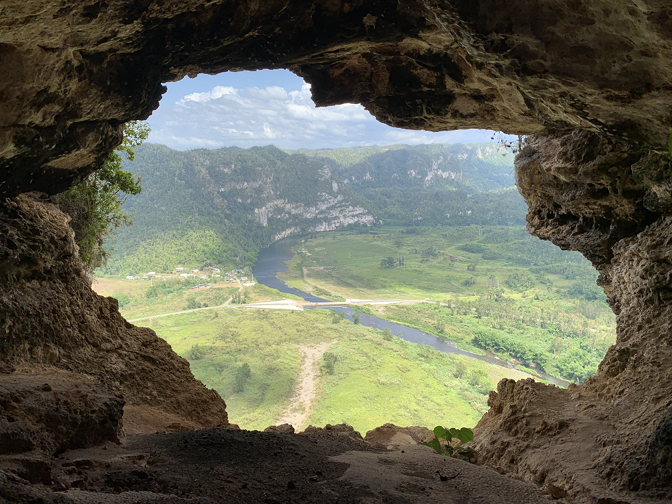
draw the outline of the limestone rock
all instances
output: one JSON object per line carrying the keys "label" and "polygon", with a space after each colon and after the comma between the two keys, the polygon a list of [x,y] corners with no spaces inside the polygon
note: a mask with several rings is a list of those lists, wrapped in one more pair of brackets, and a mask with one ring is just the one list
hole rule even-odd
{"label": "limestone rock", "polygon": [[313,100],[320,106],[349,102],[361,103],[379,120],[402,128],[434,130],[488,128],[522,134],[541,133],[578,128],[659,147],[663,147],[670,124],[672,54],[669,5],[659,0],[643,0],[635,4],[615,0],[594,0],[583,2],[513,0],[503,5],[496,0],[453,0],[443,3],[426,0],[400,0],[396,2],[309,0],[267,2],[208,0],[139,3],[128,0],[107,0],[105,7],[79,2],[4,0],[0,22],[0,57],[6,70],[0,77],[3,100],[0,116],[0,196],[12,196],[31,189],[57,193],[100,164],[120,138],[120,124],[130,119],[144,119],[157,107],[164,83],[195,75],[245,69],[289,68],[312,84]]}
{"label": "limestone rock", "polygon": [[391,447],[412,444],[417,444],[431,440],[434,436],[432,431],[424,427],[415,426],[411,427],[399,427],[391,423],[387,423],[383,425],[367,432],[364,438],[365,441],[373,444],[377,444],[385,446],[389,448]]}
{"label": "limestone rock", "polygon": [[281,424],[283,425],[278,425],[270,426],[264,429],[264,432],[283,433],[294,434],[295,430],[293,426],[289,424]]}
{"label": "limestone rock", "polygon": [[92,446],[103,441],[118,441],[122,429],[123,398],[110,394],[92,380],[76,374],[57,370],[46,370],[38,373],[17,372],[9,376],[0,377],[0,402],[3,406],[0,412],[0,455],[7,455],[38,451],[51,455],[68,449]]}
{"label": "limestone rock", "polygon": [[[46,365],[94,377],[107,393],[121,394],[129,407],[152,410],[151,418],[157,418],[167,424],[178,422],[193,428],[211,427],[228,423],[224,403],[215,391],[207,389],[193,378],[187,361],[176,355],[167,344],[149,329],[134,327],[120,316],[116,299],[95,295],[83,274],[67,219],[54,205],[33,196],[22,196],[0,204],[0,263],[2,267],[0,282],[0,356],[11,359],[14,365]],[[143,431],[141,417],[128,420],[135,423],[137,431]],[[150,431],[161,430],[161,424],[146,426]]]}

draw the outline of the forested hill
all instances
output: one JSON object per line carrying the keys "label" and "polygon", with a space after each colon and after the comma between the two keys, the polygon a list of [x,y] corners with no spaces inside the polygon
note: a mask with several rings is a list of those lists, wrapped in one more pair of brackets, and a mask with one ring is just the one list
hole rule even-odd
{"label": "forested hill", "polygon": [[387,224],[406,225],[414,224],[449,225],[503,225],[524,224],[526,206],[514,186],[513,165],[513,154],[497,143],[475,144],[433,144],[414,146],[363,147],[350,149],[316,150],[301,150],[300,152],[330,164],[336,172],[366,203],[368,209]]}
{"label": "forested hill", "polygon": [[146,144],[138,149],[135,162],[125,164],[126,169],[142,177],[142,194],[127,198],[123,209],[134,214],[134,225],[119,231],[107,272],[129,274],[147,270],[171,271],[177,265],[198,267],[211,262],[223,266],[238,266],[254,262],[259,249],[286,235],[378,223],[408,225],[523,224],[526,207],[513,185],[512,156],[495,144],[364,147],[347,149],[284,151],[272,146],[243,149],[234,147],[215,150],[176,151],[159,144]]}
{"label": "forested hill", "polygon": [[163,145],[147,144],[139,148],[134,162],[126,164],[125,168],[142,177],[142,193],[128,198],[123,209],[134,214],[134,225],[120,230],[115,240],[113,257],[106,270],[111,273],[132,273],[145,270],[171,271],[178,264],[186,266],[202,266],[209,261],[224,266],[237,266],[253,263],[260,248],[284,236],[304,232],[331,230],[351,224],[373,225],[375,218],[357,200],[327,164],[301,155],[289,154],[272,146],[247,149],[231,148],[208,150],[175,151]]}

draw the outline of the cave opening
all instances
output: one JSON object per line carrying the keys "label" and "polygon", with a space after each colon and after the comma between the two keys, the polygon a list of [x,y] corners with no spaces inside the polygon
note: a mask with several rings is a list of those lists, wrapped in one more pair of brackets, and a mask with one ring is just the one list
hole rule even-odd
{"label": "cave opening", "polygon": [[[188,364],[151,330],[128,323],[119,313],[119,301],[95,294],[82,273],[67,219],[49,198],[98,168],[121,140],[121,125],[129,120],[146,118],[156,108],[164,83],[205,72],[287,67],[310,82],[318,105],[361,103],[381,122],[403,128],[439,130],[490,128],[533,136],[516,161],[517,185],[528,206],[527,229],[562,248],[580,251],[599,271],[598,281],[617,317],[616,342],[607,352],[594,377],[564,390],[527,380],[502,380],[477,427],[473,447],[477,464],[531,484],[553,498],[568,502],[669,502],[671,481],[670,166],[670,11],[665,2],[4,2],[0,17],[0,498],[23,502],[69,499],[79,491],[93,501],[100,490],[109,494],[136,490],[221,499],[226,489],[241,501],[284,501],[295,490],[305,502],[338,502],[359,492],[374,492],[381,499],[448,481],[460,485],[459,467],[448,475],[433,467],[425,481],[407,479],[410,469],[394,473],[398,452],[339,459],[353,468],[345,484],[341,462],[325,462],[351,448],[367,450],[353,436],[332,427],[282,444],[284,433],[229,432],[226,405],[192,376]],[[133,412],[139,424],[153,422],[157,431],[226,428],[142,437],[127,465],[97,477],[95,460],[56,460],[53,455],[115,439],[122,434],[122,411]],[[267,463],[266,451],[279,454],[294,443],[271,497],[253,471],[243,475],[197,458],[208,446],[226,446],[238,465]],[[212,474],[219,487],[192,486],[170,473],[178,489],[157,476],[156,465],[183,449],[181,466]],[[495,472],[474,473],[473,481],[499,481]],[[387,470],[362,483],[366,465]],[[509,503],[520,497],[510,487],[496,494]],[[321,449],[321,458],[307,456],[309,442]],[[127,429],[133,431],[133,415],[124,415]]]}
{"label": "cave opening", "polygon": [[[413,283],[411,272],[426,267],[439,276],[420,286],[421,296],[441,306],[432,314],[429,305],[414,313],[357,312],[358,308],[331,307],[352,321],[355,314],[364,324],[438,351],[467,358],[467,364],[453,360],[435,363],[456,385],[465,401],[450,399],[468,412],[451,420],[472,428],[487,409],[487,396],[501,378],[535,377],[564,387],[591,377],[615,338],[615,319],[596,283],[597,272],[579,253],[567,253],[524,232],[525,202],[514,187],[512,150],[521,149],[516,137],[485,130],[442,132],[397,129],[381,124],[357,103],[315,108],[308,84],[289,71],[271,70],[205,75],[169,84],[159,108],[149,117],[149,145],[139,149],[137,160],[124,166],[143,179],[144,194],[129,197],[124,208],[134,215],[134,226],[119,231],[107,264],[95,271],[94,291],[117,298],[123,315],[134,324],[152,328],[190,362],[192,373],[227,400],[229,419],[242,427],[262,429],[273,423],[293,423],[298,430],[311,425],[345,422],[364,432],[388,422],[404,425],[440,423],[440,410],[447,405],[437,390],[422,399],[434,413],[411,413],[424,407],[411,399],[360,392],[384,384],[388,388],[405,388],[414,397],[404,372],[388,372],[370,362],[372,376],[360,377],[359,392],[343,393],[353,365],[340,364],[342,385],[331,384],[331,394],[324,394],[324,353],[337,359],[334,348],[318,350],[312,364],[277,369],[276,360],[308,358],[315,341],[293,341],[294,355],[251,356],[242,350],[216,342],[244,332],[267,333],[270,346],[275,323],[295,329],[287,320],[245,329],[245,320],[208,319],[209,330],[197,329],[195,319],[173,323],[165,316],[187,309],[210,316],[225,298],[191,293],[191,284],[230,288],[233,277],[282,289],[289,287],[272,272],[251,268],[259,248],[276,270],[288,269],[265,247],[286,236],[301,236],[294,249],[312,283],[285,277],[296,288],[285,291],[307,300],[334,301],[358,298],[389,299],[395,291],[370,289],[366,282],[379,283],[375,275],[349,290],[334,277],[353,278],[345,263],[362,268],[364,258],[336,255],[318,264],[303,242],[315,239],[320,231],[350,230],[337,238],[352,241],[351,247],[371,246],[348,235],[373,225],[373,236],[396,257],[401,277],[389,277],[390,269],[378,270],[386,282]],[[331,213],[296,222],[286,215],[298,212],[290,204],[309,205],[312,175],[305,171],[279,185],[270,182],[284,171],[296,171],[301,155],[317,161],[312,170],[334,169],[328,192],[339,198],[356,196],[369,202],[363,210],[342,221],[346,207],[330,200],[322,203]],[[315,391],[300,415],[282,414],[277,396],[287,395],[285,410],[297,409],[291,398],[300,397],[303,386]],[[277,308],[275,297],[262,297],[248,284],[243,300],[266,309]],[[218,229],[218,222],[231,222],[256,240],[226,248],[212,243],[241,240],[240,233],[229,227]],[[234,373],[242,364],[251,363],[253,377],[246,392]],[[267,150],[269,143],[296,157],[288,161]],[[374,203],[382,198],[387,205],[397,199],[404,215]],[[468,331],[450,330],[461,317],[469,323]],[[281,388],[273,388],[274,373],[287,374]],[[381,259],[375,254],[365,267],[375,272]],[[306,193],[297,199],[286,187],[294,185]],[[428,378],[434,388],[454,385]],[[424,183],[408,197],[416,178]],[[311,383],[302,384],[301,376],[313,374]],[[359,166],[344,156],[360,156]],[[278,171],[261,168],[277,162]],[[449,182],[443,186],[434,185],[433,178]],[[468,144],[463,149],[439,144]],[[179,301],[177,293],[187,289],[187,296]],[[366,415],[366,407],[383,413]],[[268,314],[249,316],[267,321]],[[338,396],[352,407],[339,406]],[[427,201],[412,207],[411,199]],[[247,177],[242,170],[257,172]]]}

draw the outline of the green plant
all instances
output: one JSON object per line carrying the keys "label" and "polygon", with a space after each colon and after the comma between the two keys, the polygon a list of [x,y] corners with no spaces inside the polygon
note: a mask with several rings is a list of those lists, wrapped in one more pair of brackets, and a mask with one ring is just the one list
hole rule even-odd
{"label": "green plant", "polygon": [[[433,448],[439,455],[452,456],[456,450],[450,443],[455,439],[464,444],[474,439],[473,431],[471,429],[464,427],[460,429],[453,428],[447,429],[441,426],[436,426],[433,430],[435,437],[431,441],[421,443],[424,445]],[[441,445],[441,440],[446,440],[448,444]]]}
{"label": "green plant", "polygon": [[330,375],[334,375],[334,368],[335,364],[338,359],[336,355],[331,352],[326,352],[323,356],[323,368],[326,373]]}
{"label": "green plant", "polygon": [[202,304],[198,302],[195,299],[191,298],[187,300],[186,309],[189,310],[197,309],[202,307]]}
{"label": "green plant", "polygon": [[190,360],[198,360],[202,359],[205,355],[205,349],[201,346],[197,344],[195,345],[194,345],[188,350],[187,354]]}
{"label": "green plant", "polygon": [[237,393],[243,392],[247,381],[251,375],[251,369],[248,363],[243,363],[240,367],[236,372],[235,376],[235,380],[234,391]]}
{"label": "green plant", "polygon": [[122,155],[130,161],[134,160],[136,147],[140,146],[148,136],[150,130],[148,124],[138,121],[130,121],[125,126],[123,142],[107,159],[101,169],[89,175],[78,184],[73,186],[67,191],[54,198],[60,209],[71,217],[70,225],[75,233],[75,240],[79,248],[79,255],[86,267],[91,270],[106,263],[108,252],[104,247],[104,240],[114,229],[132,224],[132,214],[122,211],[122,205],[127,194],[136,195],[141,192],[140,179],[122,168]]}

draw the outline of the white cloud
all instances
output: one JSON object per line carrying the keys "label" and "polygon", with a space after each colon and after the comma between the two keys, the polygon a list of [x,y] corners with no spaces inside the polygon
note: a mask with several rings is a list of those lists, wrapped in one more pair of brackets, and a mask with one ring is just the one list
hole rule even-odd
{"label": "white cloud", "polygon": [[206,102],[211,100],[215,100],[223,96],[230,95],[237,95],[237,90],[231,87],[217,86],[209,92],[196,93],[192,93],[187,95],[183,98],[182,102],[194,101],[195,102]]}
{"label": "white cloud", "polygon": [[242,147],[272,144],[285,148],[326,148],[378,144],[486,141],[490,135],[483,132],[450,132],[436,133],[395,129],[377,122],[361,105],[351,104],[317,108],[311,100],[310,84],[303,83],[302,88],[289,91],[279,86],[237,88],[229,86],[215,86],[210,91],[188,93],[174,103],[163,103],[150,119],[152,131],[148,140],[180,149],[204,147],[214,148],[234,145]]}

